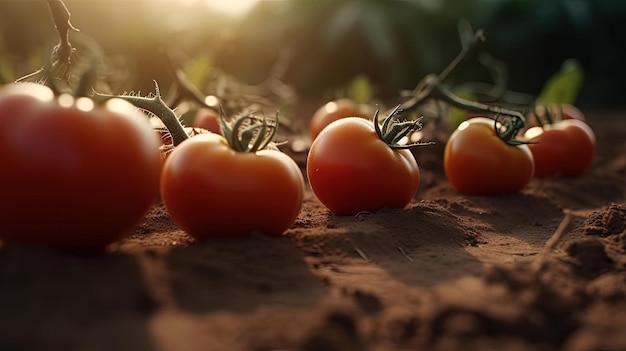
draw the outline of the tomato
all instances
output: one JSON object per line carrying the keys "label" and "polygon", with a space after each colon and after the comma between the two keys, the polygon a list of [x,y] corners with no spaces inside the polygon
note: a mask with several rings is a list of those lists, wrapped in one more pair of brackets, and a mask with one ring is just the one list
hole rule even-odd
{"label": "tomato", "polygon": [[48,87],[32,83],[21,83],[6,86],[0,90],[0,163],[3,168],[0,186],[0,239],[5,243],[20,243],[62,248],[101,248],[126,236],[154,202],[158,194],[160,166],[159,143],[145,116],[129,103],[113,98],[101,106],[86,98],[74,98],[64,94],[56,98]]}
{"label": "tomato", "polygon": [[195,114],[192,122],[192,126],[197,128],[201,128],[211,132],[219,134],[221,133],[220,122],[220,117],[218,112],[214,110],[207,108],[200,108]]}
{"label": "tomato", "polygon": [[192,237],[199,241],[212,237],[229,237],[246,235],[254,231],[269,235],[280,235],[294,223],[300,211],[303,202],[304,182],[302,173],[296,163],[288,155],[276,150],[266,149],[254,152],[242,152],[233,150],[225,138],[219,134],[210,133],[194,136],[184,141],[171,152],[164,165],[161,180],[161,196],[168,212],[175,223]]}
{"label": "tomato", "polygon": [[367,105],[360,105],[350,99],[345,98],[339,99],[327,103],[318,109],[314,114],[310,122],[310,136],[313,141],[325,127],[336,120],[348,117],[359,117],[367,119],[371,119],[375,113],[375,109]]}
{"label": "tomato", "polygon": [[393,208],[403,208],[413,199],[418,189],[420,178],[419,167],[411,151],[406,149],[401,150],[393,149],[377,135],[372,121],[357,117],[348,117],[333,122],[326,127],[312,143],[307,159],[307,173],[311,188],[319,200],[336,215],[353,215],[362,211],[374,212],[386,207]]}
{"label": "tomato", "polygon": [[593,130],[583,121],[576,119],[567,119],[539,127],[539,126],[528,129],[524,135],[526,139],[536,144],[528,144],[534,157],[536,177],[546,177],[558,174],[565,176],[574,177],[579,175],[590,167],[595,157],[596,139]]}
{"label": "tomato", "polygon": [[444,152],[444,170],[449,181],[458,192],[464,194],[486,196],[515,193],[522,189],[533,177],[534,163],[532,155],[527,145],[510,145],[503,141],[497,134],[494,128],[494,121],[484,117],[476,117],[461,123],[448,139]]}

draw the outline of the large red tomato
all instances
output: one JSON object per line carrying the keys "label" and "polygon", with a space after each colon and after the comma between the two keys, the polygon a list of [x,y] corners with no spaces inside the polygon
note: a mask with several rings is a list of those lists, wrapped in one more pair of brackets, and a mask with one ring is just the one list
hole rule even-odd
{"label": "large red tomato", "polygon": [[307,160],[307,172],[310,185],[314,193],[325,206],[337,215],[352,215],[362,211],[375,212],[385,207],[394,208],[403,208],[413,199],[418,189],[420,178],[419,166],[409,149],[393,149],[377,135],[372,121],[357,117],[348,117],[336,121],[328,125],[312,143]]}
{"label": "large red tomato", "polygon": [[577,176],[589,168],[594,160],[596,147],[596,139],[593,130],[583,121],[576,119],[564,119],[564,120],[542,126],[532,127],[525,132],[525,138],[532,142],[529,146],[534,158],[535,168],[535,177],[546,177],[558,174],[572,177]]}
{"label": "large red tomato", "polygon": [[476,117],[462,122],[451,135],[446,145],[444,153],[444,167],[447,178],[457,191],[462,194],[483,196],[505,194],[518,192],[529,182],[533,175],[534,164],[532,155],[527,145],[510,145],[503,141],[496,133],[493,120],[483,117]]}
{"label": "large red tomato", "polygon": [[100,107],[88,98],[74,98],[65,94],[57,98],[46,86],[30,83],[6,85],[0,92],[0,163],[3,167],[0,184],[0,239],[5,243],[23,243],[65,248],[102,247],[124,237],[141,218],[157,197],[161,162],[158,150],[159,142],[146,119],[133,105],[113,98]]}
{"label": "large red tomato", "polygon": [[197,240],[201,241],[210,237],[227,237],[247,235],[254,231],[269,235],[280,235],[292,225],[300,212],[303,200],[304,182],[302,174],[296,163],[287,155],[277,150],[266,149],[254,152],[235,151],[223,136],[211,133],[191,137],[175,148],[164,164],[161,181],[161,195],[168,212],[176,224]]}

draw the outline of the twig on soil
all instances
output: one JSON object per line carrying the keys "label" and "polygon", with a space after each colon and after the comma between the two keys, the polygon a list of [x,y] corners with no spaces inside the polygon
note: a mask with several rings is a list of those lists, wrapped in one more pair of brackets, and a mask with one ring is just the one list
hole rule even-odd
{"label": "twig on soil", "polygon": [[359,248],[355,246],[354,245],[354,249],[359,255],[363,260],[369,260],[368,256]]}
{"label": "twig on soil", "polygon": [[401,246],[397,246],[398,251],[410,262],[413,262],[413,260]]}
{"label": "twig on soil", "polygon": [[532,263],[532,269],[535,273],[539,271],[543,265],[548,254],[553,251],[558,243],[564,236],[568,232],[572,218],[572,213],[567,212],[559,225],[549,240],[547,241],[542,250]]}

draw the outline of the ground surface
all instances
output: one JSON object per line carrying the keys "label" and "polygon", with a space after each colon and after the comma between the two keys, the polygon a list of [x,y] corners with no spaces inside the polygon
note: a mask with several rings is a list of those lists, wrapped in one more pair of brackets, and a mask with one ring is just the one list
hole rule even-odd
{"label": "ground surface", "polygon": [[[0,350],[178,350],[302,350],[498,350],[626,350],[626,125],[623,115],[588,116],[598,136],[598,156],[591,170],[577,179],[553,178],[533,181],[521,194],[492,198],[459,196],[445,180],[441,164],[442,146],[415,151],[422,169],[422,185],[417,197],[406,209],[352,217],[333,217],[308,190],[303,209],[294,227],[281,238],[257,236],[234,240],[216,240],[195,244],[170,221],[162,205],[155,205],[132,237],[110,248],[109,254],[81,256],[25,247],[0,247]],[[568,231],[553,250],[542,250],[567,215],[571,220]]]}

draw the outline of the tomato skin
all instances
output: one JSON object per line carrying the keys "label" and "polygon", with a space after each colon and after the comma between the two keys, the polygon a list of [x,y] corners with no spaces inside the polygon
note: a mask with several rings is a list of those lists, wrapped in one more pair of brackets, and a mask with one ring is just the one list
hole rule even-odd
{"label": "tomato skin", "polygon": [[494,129],[494,121],[484,117],[475,117],[464,122],[452,133],[446,144],[444,155],[444,170],[449,181],[459,193],[469,195],[488,196],[515,193],[521,190],[533,177],[534,161],[528,145],[509,145],[499,138]]}
{"label": "tomato skin", "polygon": [[327,103],[320,107],[314,114],[310,122],[310,134],[311,140],[314,140],[325,127],[331,123],[337,120],[348,117],[360,117],[366,119],[372,119],[376,110],[367,105],[360,105],[351,99],[341,98]]}
{"label": "tomato skin", "polygon": [[208,108],[203,107],[197,110],[192,121],[192,127],[199,128],[218,134],[221,134],[220,119],[218,112]]}
{"label": "tomato skin", "polygon": [[393,208],[404,208],[414,197],[418,189],[420,178],[419,167],[410,150],[394,150],[377,136],[372,121],[357,117],[348,117],[336,121],[328,125],[312,143],[307,159],[307,172],[310,185],[317,198],[332,212],[337,215],[353,215],[363,211],[374,212],[386,207]]}
{"label": "tomato skin", "polygon": [[208,133],[189,138],[176,147],[166,160],[161,177],[161,195],[168,212],[177,225],[198,241],[202,241],[212,237],[227,237],[244,236],[256,231],[269,235],[281,235],[294,223],[302,207],[304,187],[303,175],[296,163],[288,155],[276,150],[262,150],[255,153],[237,152],[230,147],[224,137],[213,133]]}
{"label": "tomato skin", "polygon": [[0,164],[4,165],[0,184],[0,240],[7,244],[19,243],[69,249],[88,248],[99,249],[126,236],[141,219],[158,195],[159,173],[161,162],[158,150],[159,142],[144,115],[128,102],[112,98],[103,106],[88,107],[91,101],[84,98],[75,100],[68,96],[56,98],[48,88],[33,82],[5,86],[0,92]]}
{"label": "tomato skin", "polygon": [[536,144],[528,144],[533,155],[535,164],[535,176],[541,178],[559,174],[563,176],[574,177],[579,175],[590,167],[595,157],[596,139],[593,130],[583,121],[576,119],[567,119],[541,127],[532,127],[524,133],[526,139]]}

